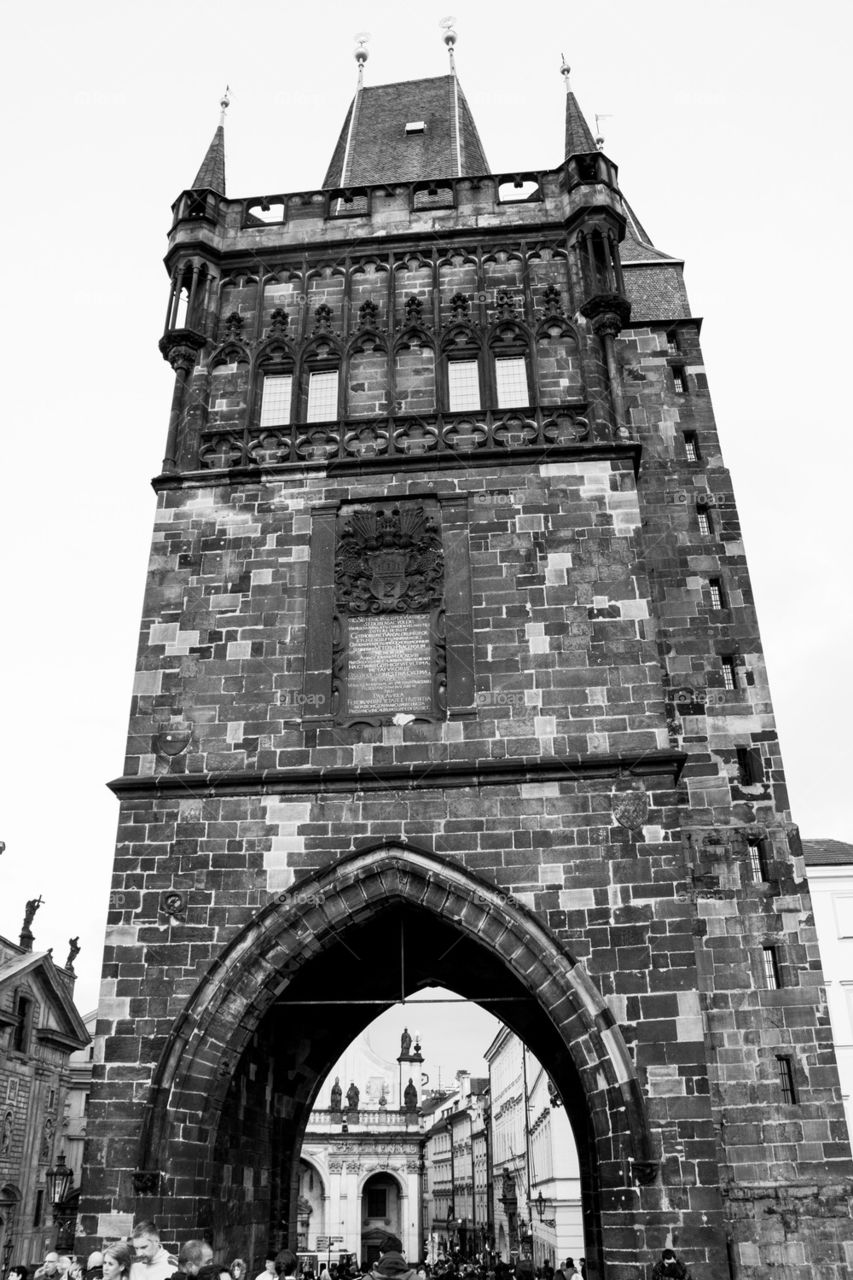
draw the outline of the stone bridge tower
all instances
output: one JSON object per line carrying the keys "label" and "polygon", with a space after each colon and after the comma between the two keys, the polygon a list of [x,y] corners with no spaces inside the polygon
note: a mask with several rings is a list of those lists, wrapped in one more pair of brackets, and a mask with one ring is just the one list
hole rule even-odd
{"label": "stone bridge tower", "polygon": [[227,195],[221,124],[195,181],[176,201],[166,263],[171,284],[162,351],[175,373],[124,771],[112,784],[121,806],[104,968],[82,1221],[90,1236],[118,1233],[134,1216],[157,1218],[168,1243],[209,1231],[221,1255],[254,1257],[295,1237],[298,1149],[320,1082],[347,1043],[388,1004],[428,983],[441,983],[497,1012],[549,1069],[579,1146],[589,1277],[635,1280],[671,1243],[698,1280],[850,1274],[849,1152],[799,840],[790,815],[737,514],[719,444],[681,262],[655,246],[620,193],[616,165],[597,144],[566,81],[566,155],[551,171],[492,174],[453,65],[449,76],[357,89],[321,189],[246,199]]}

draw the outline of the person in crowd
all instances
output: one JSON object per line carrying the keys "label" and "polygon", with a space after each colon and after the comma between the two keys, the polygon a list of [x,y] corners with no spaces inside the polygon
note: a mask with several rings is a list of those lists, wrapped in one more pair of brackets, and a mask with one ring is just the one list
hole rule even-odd
{"label": "person in crowd", "polygon": [[247,1270],[247,1266],[245,1260],[241,1258],[234,1258],[230,1265],[229,1270],[232,1280],[245,1280]]}
{"label": "person in crowd", "polygon": [[254,1280],[268,1280],[276,1275],[275,1263],[276,1253],[273,1251],[266,1253],[263,1271],[256,1276]]}
{"label": "person in crowd", "polygon": [[197,1277],[202,1268],[209,1265],[213,1262],[213,1250],[208,1242],[200,1239],[195,1239],[187,1242],[181,1247],[178,1257],[178,1268],[171,1280],[182,1280],[186,1277]]}
{"label": "person in crowd", "polygon": [[278,1277],[287,1277],[297,1275],[299,1271],[299,1260],[296,1254],[290,1249],[283,1249],[276,1255],[274,1263],[275,1268],[275,1272]]}
{"label": "person in crowd", "polygon": [[8,1280],[28,1280],[29,1276],[29,1268],[23,1264],[18,1264],[11,1267],[8,1273]]}
{"label": "person in crowd", "polygon": [[130,1268],[130,1280],[169,1280],[178,1267],[178,1260],[162,1247],[158,1229],[152,1221],[144,1220],[134,1226],[131,1243],[134,1253],[134,1259]]}
{"label": "person in crowd", "polygon": [[231,1274],[227,1266],[213,1262],[208,1262],[201,1266],[196,1274],[198,1280],[231,1280]]}
{"label": "person in crowd", "polygon": [[123,1242],[116,1242],[105,1247],[103,1251],[103,1274],[104,1280],[128,1280],[132,1261],[131,1249]]}
{"label": "person in crowd", "polygon": [[[385,1246],[381,1247],[380,1256],[370,1273],[372,1280],[416,1280],[416,1274],[406,1261],[401,1250],[387,1247],[387,1240]],[[392,1239],[394,1243],[400,1243]]]}
{"label": "person in crowd", "polygon": [[660,1261],[655,1264],[652,1273],[652,1280],[693,1280],[685,1264],[680,1261],[672,1249],[666,1248],[662,1252]]}
{"label": "person in crowd", "polygon": [[85,1273],[85,1280],[102,1280],[103,1274],[103,1254],[99,1249],[90,1253],[87,1259]]}
{"label": "person in crowd", "polygon": [[36,1271],[34,1280],[54,1280],[58,1276],[59,1268],[58,1269],[59,1260],[58,1253],[54,1251],[50,1251],[45,1254],[43,1263]]}

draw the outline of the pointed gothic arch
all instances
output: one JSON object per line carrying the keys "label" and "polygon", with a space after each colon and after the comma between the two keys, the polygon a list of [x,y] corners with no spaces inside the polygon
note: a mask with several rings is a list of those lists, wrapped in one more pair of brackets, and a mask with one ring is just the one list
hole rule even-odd
{"label": "pointed gothic arch", "polygon": [[[388,842],[348,854],[274,898],[231,942],[199,983],[175,1024],[154,1071],[138,1151],[139,1170],[158,1169],[170,1179],[169,1194],[191,1205],[195,1220],[201,1220],[216,1165],[214,1142],[223,1106],[238,1062],[267,1014],[348,930],[374,922],[391,909],[404,908],[427,916],[484,955],[531,1012],[526,1025],[514,1011],[521,1005],[497,1005],[498,1016],[515,1029],[518,1025],[534,1053],[546,1059],[576,1132],[588,1201],[600,1204],[601,1187],[623,1204],[637,1193],[633,1184],[655,1177],[652,1137],[644,1101],[628,1049],[609,1008],[582,965],[559,944],[544,923],[522,905],[458,863],[400,842]],[[304,1088],[291,1110],[304,1112],[303,1129],[322,1078],[304,1071],[306,1048],[299,1048],[299,1027],[308,1014],[299,1008],[287,1013],[288,1040],[294,1044],[293,1098]],[[295,1120],[290,1136],[297,1152],[302,1131]],[[465,995],[464,980],[448,984]]]}

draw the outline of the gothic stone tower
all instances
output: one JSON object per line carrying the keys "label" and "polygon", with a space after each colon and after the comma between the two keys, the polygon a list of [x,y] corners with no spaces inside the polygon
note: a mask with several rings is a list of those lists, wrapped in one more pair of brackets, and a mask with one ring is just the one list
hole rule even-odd
{"label": "gothic stone tower", "polygon": [[112,785],[121,805],[98,1030],[103,1049],[92,1100],[83,1223],[91,1236],[118,1231],[132,1215],[157,1218],[169,1243],[209,1231],[222,1254],[261,1258],[268,1242],[295,1241],[299,1145],[321,1080],[347,1043],[400,993],[439,982],[497,1012],[549,1070],[579,1146],[589,1276],[633,1280],[671,1243],[698,1279],[848,1275],[853,1259],[846,1183],[851,1166],[800,844],[790,816],[736,509],[720,450],[680,262],[654,246],[621,195],[614,163],[597,146],[567,84],[565,158],[553,171],[492,174],[456,75],[357,90],[321,190],[246,199],[226,195],[221,125],[194,184],[176,200],[167,261],[172,289],[161,350],[176,371],[124,772]]}

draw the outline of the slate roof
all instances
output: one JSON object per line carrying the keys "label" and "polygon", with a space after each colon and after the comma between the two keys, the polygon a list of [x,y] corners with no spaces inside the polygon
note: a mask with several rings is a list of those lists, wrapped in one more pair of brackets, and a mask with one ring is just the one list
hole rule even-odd
{"label": "slate roof", "polygon": [[224,196],[226,192],[224,127],[220,124],[217,128],[209,146],[201,166],[192,185],[191,190],[210,189]]}
{"label": "slate roof", "polygon": [[597,151],[595,140],[573,92],[569,91],[566,96],[565,158],[578,154],[585,154]]}
{"label": "slate roof", "polygon": [[[460,173],[465,176],[487,174],[489,168],[474,120],[461,87],[452,75],[364,88],[358,91],[347,114],[323,184],[325,188],[452,177]],[[424,121],[424,133],[406,134],[405,125]],[[459,157],[457,165],[457,97]]]}
{"label": "slate roof", "polygon": [[803,840],[803,848],[806,865],[811,866],[853,865],[853,844],[831,839]]}

